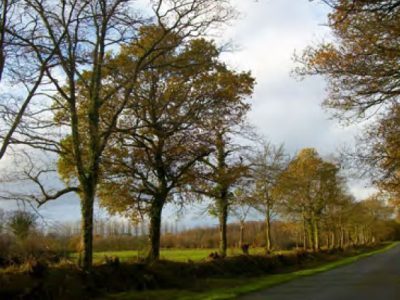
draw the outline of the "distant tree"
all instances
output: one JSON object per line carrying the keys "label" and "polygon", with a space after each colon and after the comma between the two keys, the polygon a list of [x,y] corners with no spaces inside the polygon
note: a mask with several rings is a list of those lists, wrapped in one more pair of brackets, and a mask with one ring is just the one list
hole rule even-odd
{"label": "distant tree", "polygon": [[307,148],[300,151],[296,157],[290,162],[286,170],[280,174],[277,185],[274,190],[274,194],[281,199],[283,204],[289,213],[299,214],[303,220],[304,228],[304,242],[306,241],[305,237],[308,232],[308,242],[314,250],[320,249],[320,222],[328,203],[336,200],[340,179],[338,175],[338,168],[335,164],[325,161],[320,157],[315,149]]}
{"label": "distant tree", "polygon": [[[224,124],[224,121],[217,122],[209,132],[210,142],[216,150],[210,156],[202,160],[202,164],[199,169],[197,181],[193,187],[192,191],[207,199],[211,199],[212,203],[210,206],[210,213],[217,216],[219,221],[220,246],[219,251],[222,257],[226,257],[227,245],[227,222],[229,213],[229,209],[233,201],[234,197],[233,193],[238,183],[248,172],[248,167],[239,154],[241,146],[236,145],[232,141],[232,135],[235,125],[240,124],[245,112],[249,108],[244,103],[242,98],[237,98],[238,102],[233,105],[232,113],[226,115],[225,121],[229,121]],[[248,86],[244,86],[245,94],[250,94],[252,89],[252,85]],[[235,85],[240,91],[242,87]],[[239,115],[234,115],[236,111]]]}
{"label": "distant tree", "polygon": [[13,234],[20,240],[25,240],[28,236],[35,228],[37,225],[37,216],[33,213],[26,211],[16,211],[12,213],[11,214],[8,219],[8,224],[7,224]]}
{"label": "distant tree", "polygon": [[250,213],[253,208],[253,198],[251,194],[252,192],[252,180],[248,178],[243,178],[238,181],[236,189],[233,192],[232,201],[230,206],[230,210],[232,214],[239,222],[239,248],[242,248],[244,244],[244,239],[246,220]]}
{"label": "distant tree", "polygon": [[254,183],[254,190],[251,196],[253,199],[253,207],[263,215],[265,219],[265,227],[266,249],[267,253],[271,251],[272,244],[271,237],[271,221],[273,216],[277,214],[279,203],[279,196],[273,193],[273,191],[280,175],[286,168],[288,163],[288,157],[285,153],[283,146],[276,146],[266,142],[262,142],[259,149],[255,151],[254,155],[251,159],[251,176]]}
{"label": "distant tree", "polygon": [[385,222],[391,219],[393,215],[393,208],[387,205],[385,198],[381,193],[377,193],[372,195],[360,203],[361,208],[358,210],[363,212],[362,217],[359,221],[358,225],[355,229],[356,243],[361,244],[368,244],[380,242],[385,234],[385,229],[386,225]]}

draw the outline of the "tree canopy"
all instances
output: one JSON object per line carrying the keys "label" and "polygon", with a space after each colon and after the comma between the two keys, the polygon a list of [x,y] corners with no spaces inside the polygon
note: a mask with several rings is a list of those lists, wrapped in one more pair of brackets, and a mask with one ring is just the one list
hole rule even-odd
{"label": "tree canopy", "polygon": [[400,66],[400,2],[393,0],[365,1],[347,0],[328,0],[326,1],[332,8],[328,24],[332,31],[334,38],[334,42],[324,42],[315,47],[308,47],[298,59],[303,64],[298,70],[301,75],[322,75],[327,79],[329,94],[323,105],[337,110],[336,116],[343,118],[362,118],[370,115],[380,107],[398,102],[400,91],[399,85],[400,79],[398,70]]}

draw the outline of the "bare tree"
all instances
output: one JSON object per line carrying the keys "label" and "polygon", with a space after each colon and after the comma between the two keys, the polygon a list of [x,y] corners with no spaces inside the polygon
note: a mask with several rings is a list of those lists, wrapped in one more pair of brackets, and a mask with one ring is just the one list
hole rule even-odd
{"label": "bare tree", "polygon": [[289,160],[288,156],[284,150],[283,145],[277,146],[267,142],[263,141],[259,150],[257,150],[251,159],[252,178],[254,182],[253,201],[252,200],[254,208],[264,216],[265,220],[266,251],[270,252],[272,248],[271,235],[271,221],[276,214],[279,200],[273,192],[280,175],[285,169]]}
{"label": "bare tree", "polygon": [[[38,93],[44,80],[46,70],[53,60],[55,53],[55,48],[45,44],[41,43],[42,39],[41,32],[37,25],[37,15],[29,16],[29,12],[24,9],[25,2],[20,0],[7,0],[0,2],[0,81],[2,85],[2,91],[0,95],[0,160],[4,157],[7,149],[12,142],[12,138],[23,121],[24,116],[28,113],[28,109],[31,102],[38,97]],[[61,43],[63,32],[59,37],[55,39],[55,44]],[[6,90],[15,90],[12,92],[6,92]]]}
{"label": "bare tree", "polygon": [[233,193],[233,197],[230,209],[233,216],[236,217],[239,222],[239,231],[240,229],[239,238],[239,248],[243,249],[244,243],[245,227],[246,221],[254,206],[252,194],[252,189],[253,185],[252,178],[242,178],[237,184],[238,186]]}

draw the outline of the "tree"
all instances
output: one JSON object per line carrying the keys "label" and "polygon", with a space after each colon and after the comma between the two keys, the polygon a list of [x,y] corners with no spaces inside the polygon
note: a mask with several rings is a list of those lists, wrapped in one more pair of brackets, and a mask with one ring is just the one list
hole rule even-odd
{"label": "tree", "polygon": [[260,149],[255,152],[254,157],[251,158],[251,175],[254,182],[254,190],[252,195],[253,201],[253,206],[265,217],[265,227],[266,249],[267,253],[271,251],[272,244],[271,239],[271,220],[276,213],[279,199],[273,192],[280,175],[285,169],[288,163],[288,158],[284,151],[283,145],[277,147],[267,142],[263,142]]}
{"label": "tree", "polygon": [[[42,44],[42,38],[40,30],[37,26],[39,15],[25,10],[25,1],[15,0],[5,0],[0,3],[0,82],[3,87],[11,87],[18,92],[8,89],[0,94],[0,161],[4,156],[9,146],[13,143],[13,139],[24,120],[25,116],[35,117],[29,109],[31,103],[38,98],[38,94],[44,79],[46,70],[51,64],[55,54],[56,49],[50,45]],[[55,37],[55,44],[59,44],[64,33],[61,33],[59,37]]]}
{"label": "tree", "polygon": [[[177,194],[183,192],[189,183],[193,181],[195,165],[213,151],[208,142],[209,131],[202,124],[208,119],[226,117],[224,108],[228,107],[242,95],[239,89],[235,90],[236,86],[242,87],[252,84],[252,78],[248,75],[232,71],[219,61],[220,52],[214,44],[203,39],[192,40],[184,49],[174,49],[155,60],[140,76],[135,91],[127,106],[127,112],[116,130],[115,143],[105,155],[106,164],[105,181],[101,185],[101,202],[110,212],[126,214],[136,220],[138,215],[143,214],[149,217],[150,249],[148,259],[155,260],[159,259],[161,218],[163,208],[166,203],[178,199]],[[125,52],[121,55],[135,55],[135,53]],[[220,109],[210,109],[210,107],[220,107]]]}
{"label": "tree", "polygon": [[34,230],[37,225],[37,216],[34,214],[30,212],[26,211],[14,211],[10,216],[8,220],[8,226],[12,232],[17,238],[21,240],[25,240],[29,234],[30,233]]}
{"label": "tree", "polygon": [[253,197],[251,197],[252,189],[252,179],[244,177],[239,180],[236,188],[233,192],[232,200],[230,206],[230,210],[233,216],[237,218],[239,222],[239,231],[240,229],[239,238],[239,248],[243,249],[244,244],[244,240],[245,228],[246,220],[250,213],[253,208]]}
{"label": "tree", "polygon": [[349,223],[350,227],[351,242],[356,245],[363,244],[361,245],[369,244],[373,244],[382,240],[387,233],[386,230],[387,230],[385,222],[389,220],[393,214],[393,210],[388,206],[386,204],[382,194],[377,193],[359,202],[354,204],[351,218]]}
{"label": "tree", "polygon": [[361,118],[368,116],[380,107],[397,103],[400,95],[398,70],[400,66],[400,1],[394,0],[369,0],[365,1],[351,0],[325,0],[332,8],[329,18],[329,25],[335,38],[335,43],[323,43],[315,47],[310,47],[305,50],[302,56],[297,59],[303,64],[298,70],[301,75],[323,75],[328,81],[329,96],[324,103],[327,107],[337,110],[336,116],[340,118],[354,117]]}
{"label": "tree", "polygon": [[[225,125],[222,120],[209,131],[210,143],[214,148],[214,152],[208,157],[202,160],[202,164],[198,171],[198,180],[193,186],[192,191],[207,199],[211,199],[213,201],[210,207],[210,212],[218,217],[219,223],[220,246],[219,251],[222,257],[226,257],[227,245],[227,224],[229,209],[234,198],[233,195],[236,185],[248,172],[248,167],[243,161],[242,157],[237,155],[241,147],[236,145],[232,141],[232,134],[234,130],[235,123],[240,124],[242,116],[247,109],[243,102],[243,98],[239,96],[237,104],[233,106],[231,114],[227,113],[225,116]],[[251,94],[253,79],[249,79],[251,84],[240,87],[238,81],[232,88],[240,90],[244,88],[245,92],[241,95],[247,95]],[[234,115],[235,111],[240,114]],[[234,118],[229,120],[232,116]]]}
{"label": "tree", "polygon": [[10,7],[8,1],[3,1],[0,5],[1,14],[0,19],[0,82],[1,80],[2,74],[4,69],[5,59],[5,44],[6,44],[5,40],[6,30],[8,19]]}
{"label": "tree", "polygon": [[341,248],[341,249],[345,247],[345,235],[349,225],[351,221],[354,216],[354,205],[356,201],[354,197],[348,192],[346,187],[343,182],[338,184],[337,193],[335,198],[328,202],[321,216],[321,229],[325,232],[326,238],[326,244],[327,248]]}
{"label": "tree", "polygon": [[362,166],[368,166],[373,178],[374,183],[378,185],[381,189],[391,193],[393,197],[397,198],[400,194],[400,152],[399,154],[400,138],[399,134],[400,126],[400,108],[398,105],[394,105],[389,109],[388,109],[380,119],[368,127],[365,136],[360,139],[360,146],[356,154],[357,162]]}
{"label": "tree", "polygon": [[305,148],[299,152],[297,156],[290,162],[287,168],[279,177],[278,182],[274,191],[276,197],[280,197],[284,206],[285,206],[289,213],[299,214],[303,220],[304,242],[304,247],[306,247],[306,237],[308,232],[308,243],[315,250],[320,249],[320,221],[327,204],[335,200],[337,195],[340,179],[338,175],[338,167],[331,162],[327,162],[320,158],[316,150],[311,148]]}
{"label": "tree", "polygon": [[[13,143],[26,145],[49,152],[72,157],[71,164],[76,176],[67,180],[68,186],[54,193],[49,194],[39,177],[49,171],[42,171],[28,175],[39,187],[42,192],[41,198],[35,197],[40,205],[71,192],[77,193],[81,200],[83,259],[83,270],[90,271],[92,266],[93,208],[98,186],[101,179],[100,171],[104,152],[129,99],[141,71],[147,68],[149,64],[166,51],[184,45],[191,37],[201,35],[211,26],[224,23],[233,16],[228,1],[188,0],[154,1],[152,6],[154,18],[149,19],[140,16],[128,0],[105,0],[41,1],[24,1],[28,21],[32,21],[40,34],[40,39],[29,41],[28,45],[34,49],[39,61],[44,60],[49,48],[55,51],[49,67],[44,69],[47,84],[54,88],[50,92],[44,91],[50,102],[45,109],[39,107],[27,121],[24,127],[18,131],[21,137],[13,139]],[[135,68],[127,79],[118,65],[108,64],[115,50],[125,45],[135,43],[140,52],[134,64]],[[140,41],[144,33],[140,31],[141,25],[148,22],[159,25],[163,30],[141,45]],[[182,38],[167,46],[163,41],[173,33],[179,33]],[[112,102],[120,93],[124,95],[119,103]],[[108,83],[112,81],[117,83],[111,90]],[[58,118],[59,111],[63,111],[63,118]]]}

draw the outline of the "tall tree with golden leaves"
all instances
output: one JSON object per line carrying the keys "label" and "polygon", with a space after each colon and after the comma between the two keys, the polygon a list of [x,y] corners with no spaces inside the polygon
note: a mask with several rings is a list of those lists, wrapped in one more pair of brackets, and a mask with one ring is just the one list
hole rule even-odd
{"label": "tall tree with golden leaves", "polygon": [[[219,61],[220,50],[211,42],[201,39],[195,39],[184,47],[178,49],[173,47],[156,58],[139,76],[129,100],[111,139],[113,141],[104,154],[103,180],[100,184],[99,196],[102,204],[112,213],[118,213],[135,219],[142,215],[149,219],[149,231],[150,249],[148,255],[150,261],[159,259],[162,210],[166,204],[180,199],[178,193],[183,192],[188,184],[195,180],[194,169],[200,160],[208,156],[214,149],[209,140],[210,133],[206,120],[229,118],[237,99],[241,99],[252,89],[253,79],[248,73],[236,73]],[[128,64],[136,59],[138,49],[127,47],[114,62],[120,65],[127,78],[134,68]],[[169,41],[173,44],[180,35],[172,35]],[[153,34],[163,28],[148,28]],[[116,103],[122,100],[115,98]]]}
{"label": "tall tree with golden leaves", "polygon": [[230,207],[234,200],[234,190],[241,179],[249,174],[249,167],[244,161],[241,155],[242,146],[234,142],[235,135],[239,132],[246,113],[249,108],[246,97],[252,94],[254,80],[248,74],[244,73],[234,81],[237,81],[230,90],[224,92],[234,96],[234,100],[224,110],[226,114],[221,114],[215,120],[210,120],[208,130],[210,144],[214,150],[211,155],[202,160],[202,164],[198,169],[198,180],[192,185],[192,191],[197,194],[206,199],[211,199],[210,212],[218,217],[220,241],[219,252],[222,257],[226,257],[227,247],[227,223]]}
{"label": "tall tree with golden leaves", "polygon": [[311,148],[307,148],[300,151],[296,157],[290,162],[286,170],[280,176],[274,190],[274,194],[281,199],[286,208],[289,213],[299,214],[303,220],[304,228],[304,244],[306,244],[306,235],[308,238],[308,243],[315,250],[320,249],[320,223],[323,213],[326,208],[328,203],[335,200],[338,192],[339,183],[338,172],[338,167],[332,163],[324,161],[318,154],[316,150]]}

